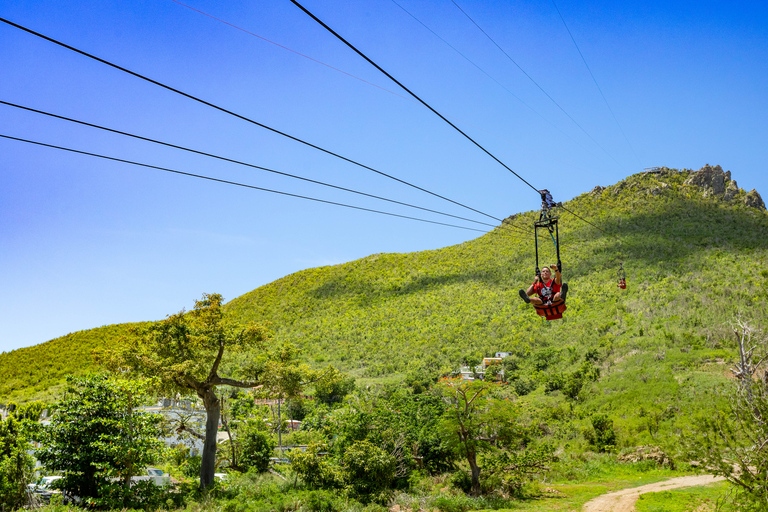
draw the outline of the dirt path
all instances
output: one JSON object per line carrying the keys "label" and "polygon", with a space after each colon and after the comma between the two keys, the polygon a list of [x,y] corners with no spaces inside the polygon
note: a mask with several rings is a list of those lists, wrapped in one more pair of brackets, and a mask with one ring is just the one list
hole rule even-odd
{"label": "dirt path", "polygon": [[687,487],[705,485],[723,480],[724,478],[711,475],[703,475],[699,476],[690,476],[674,478],[664,481],[633,488],[626,489],[602,495],[586,503],[581,511],[585,512],[631,512],[635,510],[634,506],[640,494],[663,491]]}

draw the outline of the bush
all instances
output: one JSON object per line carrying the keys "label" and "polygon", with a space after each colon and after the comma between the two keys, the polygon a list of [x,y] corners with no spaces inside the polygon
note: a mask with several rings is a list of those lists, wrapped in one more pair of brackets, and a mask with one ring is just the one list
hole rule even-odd
{"label": "bush", "polygon": [[449,481],[450,485],[454,488],[462,491],[463,493],[468,494],[472,491],[472,483],[470,475],[465,471],[461,470],[455,472],[450,476]]}
{"label": "bush", "polygon": [[271,436],[266,432],[260,430],[254,426],[249,422],[241,428],[238,439],[242,452],[239,463],[245,470],[254,469],[260,472],[266,472],[269,467],[270,458],[274,452],[275,443]]}
{"label": "bush", "polygon": [[607,452],[613,450],[616,444],[616,435],[613,426],[613,421],[607,415],[601,414],[591,416],[592,430],[585,430],[584,435],[585,439],[600,452]]}
{"label": "bush", "polygon": [[395,477],[396,459],[382,449],[367,441],[359,441],[352,444],[343,455],[343,462],[347,484],[352,495],[366,501],[372,501],[381,502],[386,498],[388,489]]}
{"label": "bush", "polygon": [[310,512],[336,512],[340,510],[335,503],[335,497],[331,492],[319,490],[317,491],[311,491],[307,496],[304,508]]}

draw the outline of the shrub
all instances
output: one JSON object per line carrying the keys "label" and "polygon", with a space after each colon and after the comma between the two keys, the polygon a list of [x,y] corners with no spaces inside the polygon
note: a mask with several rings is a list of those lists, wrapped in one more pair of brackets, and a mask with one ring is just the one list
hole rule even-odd
{"label": "shrub", "polygon": [[254,426],[249,422],[241,428],[238,438],[242,452],[240,460],[240,465],[245,469],[254,469],[260,472],[266,472],[269,467],[270,457],[272,456],[275,445],[274,441],[268,433],[260,430]]}
{"label": "shrub", "polygon": [[347,483],[352,495],[366,501],[383,501],[391,484],[395,477],[396,465],[396,459],[382,449],[367,441],[359,441],[352,444],[343,455],[343,462]]}
{"label": "shrub", "polygon": [[606,415],[602,414],[596,414],[591,417],[592,430],[585,430],[584,435],[585,439],[600,452],[607,452],[614,449],[616,442],[616,436],[613,425],[613,421]]}

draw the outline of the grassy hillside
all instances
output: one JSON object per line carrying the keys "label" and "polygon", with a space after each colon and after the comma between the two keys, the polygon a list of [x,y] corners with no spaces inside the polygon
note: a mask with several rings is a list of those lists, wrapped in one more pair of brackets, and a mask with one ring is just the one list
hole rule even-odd
{"label": "grassy hillside", "polygon": [[[746,193],[739,191],[729,201],[713,197],[698,186],[684,184],[690,173],[671,170],[663,173],[634,175],[611,187],[586,193],[567,203],[566,207],[600,227],[600,231],[564,211],[560,221],[561,255],[571,290],[564,320],[545,323],[516,294],[533,280],[533,238],[502,226],[483,236],[457,246],[408,254],[379,254],[344,264],[306,270],[283,278],[232,300],[226,307],[238,320],[270,321],[277,341],[290,341],[301,347],[308,362],[321,366],[332,364],[366,381],[451,371],[467,358],[474,359],[499,351],[513,352],[519,362],[515,390],[559,443],[583,442],[580,432],[594,412],[608,413],[614,420],[622,446],[665,443],[665,433],[681,433],[693,413],[704,409],[711,386],[726,379],[734,355],[731,321],[736,314],[764,329],[768,303],[768,215],[764,210],[745,206]],[[0,401],[44,397],[65,373],[81,371],[90,366],[89,349],[112,342],[126,332],[127,326],[112,326],[77,333],[31,348],[0,355],[0,373],[11,376],[0,388]],[[600,369],[600,379],[586,385],[576,400],[568,400],[550,384],[559,376],[566,378],[584,364],[585,358]],[[621,261],[626,269],[628,289],[618,290],[615,275]],[[537,212],[526,212],[512,219],[516,225],[531,226]],[[542,239],[547,264],[555,261],[553,245]]]}
{"label": "grassy hillside", "polygon": [[[687,173],[672,172],[665,175],[635,175],[601,192],[584,194],[569,202],[566,207],[601,227],[604,233],[565,212],[561,217],[562,260],[571,290],[568,313],[562,322],[543,322],[517,297],[517,290],[531,283],[533,268],[533,237],[502,228],[459,246],[410,254],[379,254],[346,264],[312,269],[285,277],[231,301],[227,306],[240,320],[271,320],[278,338],[303,346],[309,358],[354,369],[359,376],[375,376],[404,370],[425,359],[453,368],[465,355],[478,356],[497,351],[531,352],[544,347],[613,345],[651,348],[718,343],[727,331],[724,326],[736,311],[755,319],[765,318],[766,302],[768,219],[765,212],[734,202],[703,198],[700,188],[682,185]],[[618,291],[614,275],[623,260],[630,288]],[[534,212],[516,216],[516,225],[531,225]],[[550,254],[544,261],[555,262],[549,243]]]}
{"label": "grassy hillside", "polygon": [[104,347],[129,333],[130,328],[141,324],[118,324],[72,333],[45,343],[0,354],[0,395],[0,403],[11,401],[22,402],[30,400],[52,400],[63,386],[66,375],[71,374],[78,375],[95,368],[91,354],[94,349]]}

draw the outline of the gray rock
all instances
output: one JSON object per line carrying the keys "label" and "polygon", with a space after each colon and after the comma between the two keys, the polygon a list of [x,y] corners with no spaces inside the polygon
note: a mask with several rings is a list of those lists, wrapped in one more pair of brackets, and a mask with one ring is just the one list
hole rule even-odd
{"label": "gray rock", "polygon": [[705,196],[709,196],[722,197],[725,192],[725,175],[721,166],[717,165],[713,167],[707,164],[698,171],[692,174],[685,182],[686,185],[695,185],[705,189]]}
{"label": "gray rock", "polygon": [[766,206],[758,192],[754,188],[746,194],[745,202],[746,206],[764,210],[766,210]]}
{"label": "gray rock", "polygon": [[724,194],[723,198],[728,201],[729,201],[735,198],[739,191],[739,189],[735,180],[729,181]]}
{"label": "gray rock", "polygon": [[590,193],[590,195],[598,195],[602,193],[605,189],[606,188],[599,185],[597,185]]}

